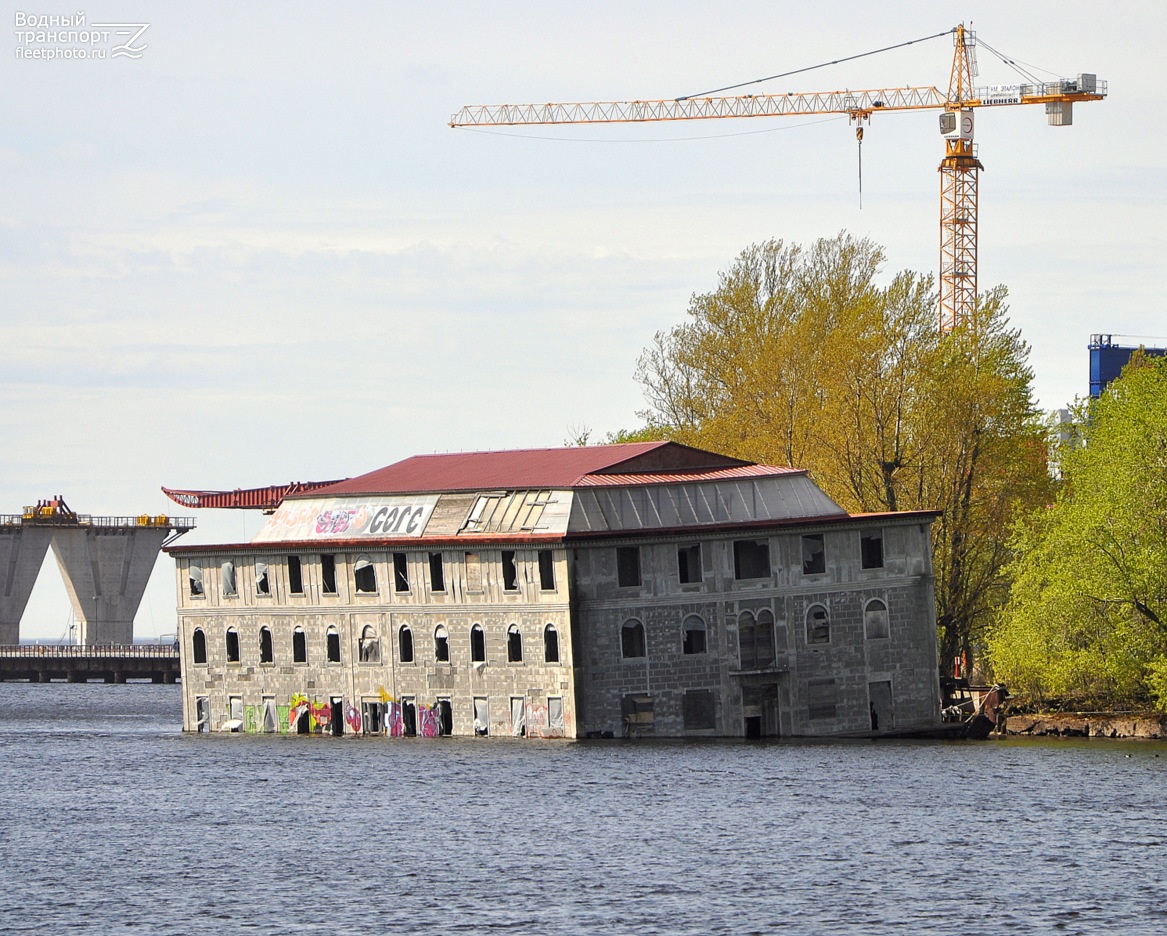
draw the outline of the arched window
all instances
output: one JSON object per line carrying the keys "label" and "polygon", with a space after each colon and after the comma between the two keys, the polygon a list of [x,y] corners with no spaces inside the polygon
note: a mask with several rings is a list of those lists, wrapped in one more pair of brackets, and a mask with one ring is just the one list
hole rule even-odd
{"label": "arched window", "polygon": [[354,565],[354,581],[356,592],[360,594],[375,594],[377,590],[377,585],[375,567],[368,555],[360,555]]}
{"label": "arched window", "polygon": [[762,609],[755,614],[749,611],[742,612],[738,620],[740,665],[743,670],[763,669],[772,665],[774,658],[773,625],[773,613],[768,609]]}
{"label": "arched window", "polygon": [[200,628],[196,628],[193,633],[192,640],[193,662],[196,664],[207,664],[207,652],[206,637],[204,631]]}
{"label": "arched window", "polygon": [[688,655],[705,654],[707,649],[707,639],[705,623],[698,615],[690,615],[683,621],[683,654]]}
{"label": "arched window", "polygon": [[372,626],[365,626],[359,641],[359,661],[367,663],[379,663],[381,658],[379,639],[375,630]]}
{"label": "arched window", "polygon": [[203,572],[200,566],[193,564],[188,566],[189,590],[191,597],[203,597],[205,593],[203,581]]}
{"label": "arched window", "polygon": [[226,658],[228,663],[236,663],[240,662],[240,653],[238,632],[232,627],[227,630],[225,637]]}
{"label": "arched window", "polygon": [[621,640],[622,657],[626,659],[646,657],[646,644],[644,626],[639,620],[629,619],[622,625]]}
{"label": "arched window", "polygon": [[517,624],[511,624],[508,630],[508,662],[522,662],[523,658],[522,639],[521,632]]}
{"label": "arched window", "polygon": [[435,661],[448,663],[450,659],[448,635],[445,625],[438,625],[434,632],[434,647]]}
{"label": "arched window", "polygon": [[326,636],[327,662],[339,663],[341,659],[341,648],[339,632],[335,626],[329,626]]}
{"label": "arched window", "polygon": [[270,595],[270,583],[268,565],[265,561],[256,561],[255,566],[255,571],[256,591],[258,595]]}
{"label": "arched window", "polygon": [[306,636],[302,627],[296,627],[293,633],[293,663],[307,663],[306,640]]}
{"label": "arched window", "polygon": [[481,625],[476,623],[472,627],[470,632],[471,662],[486,662],[486,652],[484,631]]}
{"label": "arched window", "polygon": [[559,642],[557,630],[554,625],[550,624],[545,626],[544,635],[545,662],[550,663],[557,663],[560,661],[559,652]]}
{"label": "arched window", "polygon": [[830,642],[830,629],[827,609],[822,604],[814,604],[807,611],[806,622],[807,644],[826,644]]}
{"label": "arched window", "polygon": [[414,663],[414,650],[412,632],[408,626],[401,626],[399,633],[399,655],[401,663]]}
{"label": "arched window", "polygon": [[865,635],[867,639],[889,638],[889,625],[887,605],[881,599],[873,599],[866,604],[864,611],[864,617]]}
{"label": "arched window", "polygon": [[259,663],[272,663],[274,658],[272,631],[266,625],[260,628],[259,641]]}
{"label": "arched window", "polygon": [[235,567],[232,561],[228,560],[223,562],[221,566],[221,592],[224,597],[235,597],[237,594]]}

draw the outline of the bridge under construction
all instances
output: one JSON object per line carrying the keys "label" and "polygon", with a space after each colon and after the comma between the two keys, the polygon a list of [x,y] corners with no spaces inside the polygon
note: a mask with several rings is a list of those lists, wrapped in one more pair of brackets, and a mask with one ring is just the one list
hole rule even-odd
{"label": "bridge under construction", "polygon": [[24,508],[21,514],[0,515],[0,645],[19,645],[21,619],[47,553],[51,547],[65,584],[77,624],[78,643],[83,646],[112,646],[133,644],[133,622],[160,549],[195,526],[192,518],[155,515],[103,517],[74,513],[60,496]]}

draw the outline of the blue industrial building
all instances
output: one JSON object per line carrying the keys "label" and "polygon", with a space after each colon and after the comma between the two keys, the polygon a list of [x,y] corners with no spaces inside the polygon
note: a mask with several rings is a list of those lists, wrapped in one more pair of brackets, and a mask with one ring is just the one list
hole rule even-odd
{"label": "blue industrial building", "polygon": [[1143,345],[1133,346],[1116,345],[1112,340],[1113,336],[1108,334],[1096,334],[1091,336],[1089,347],[1090,353],[1090,396],[1097,399],[1109,383],[1119,377],[1123,368],[1127,363],[1134,352],[1141,349],[1146,355],[1156,357],[1167,355],[1167,348],[1148,347]]}

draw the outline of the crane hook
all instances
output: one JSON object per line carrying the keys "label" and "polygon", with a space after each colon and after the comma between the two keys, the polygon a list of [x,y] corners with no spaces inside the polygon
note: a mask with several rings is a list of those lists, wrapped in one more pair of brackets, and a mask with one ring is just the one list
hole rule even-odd
{"label": "crane hook", "polygon": [[858,145],[858,172],[859,194],[859,206],[862,210],[862,144],[864,131],[862,126],[856,126],[856,137]]}

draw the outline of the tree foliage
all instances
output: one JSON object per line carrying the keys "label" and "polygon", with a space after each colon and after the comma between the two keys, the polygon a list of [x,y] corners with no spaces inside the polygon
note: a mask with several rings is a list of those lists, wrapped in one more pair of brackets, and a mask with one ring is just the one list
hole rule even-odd
{"label": "tree foliage", "polygon": [[1030,515],[1016,527],[1016,558],[1009,570],[1014,581],[1011,597],[990,637],[990,650],[995,672],[1036,698],[1076,697],[1107,704],[1152,700],[1167,712],[1167,362],[1139,358],[1085,411],[1081,434],[1086,444],[1067,444],[1058,458],[1064,485],[1053,507]]}
{"label": "tree foliage", "polygon": [[904,270],[879,284],[885,253],[872,242],[842,234],[804,248],[774,240],[747,247],[709,293],[693,295],[685,321],[656,337],[639,359],[637,374],[650,406],[643,415],[651,430],[677,440],[756,461],[805,468],[840,505],[852,511],[938,510],[942,514],[933,528],[938,617],[945,659],[973,650],[1005,592],[999,570],[1008,556],[1007,533],[1018,506],[1026,510],[1050,498],[1045,431],[1033,406],[1027,346],[1008,324],[1003,287],[982,296],[971,321],[941,337],[933,278]]}

